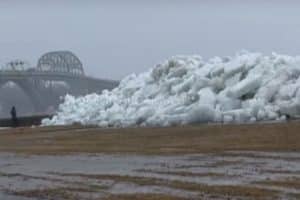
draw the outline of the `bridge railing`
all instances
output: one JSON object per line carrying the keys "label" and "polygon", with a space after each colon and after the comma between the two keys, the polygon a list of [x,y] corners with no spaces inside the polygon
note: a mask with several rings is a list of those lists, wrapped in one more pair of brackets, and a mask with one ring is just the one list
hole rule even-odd
{"label": "bridge railing", "polygon": [[80,74],[64,72],[48,71],[30,70],[23,70],[25,71],[17,70],[0,70],[0,75],[7,76],[19,75],[26,76],[46,76],[44,75],[55,76],[53,75],[59,76],[64,75],[62,76],[79,77],[85,77],[81,75]]}
{"label": "bridge railing", "polygon": [[86,76],[79,74],[75,74],[63,72],[47,71],[26,70],[23,71],[7,70],[0,70],[0,80],[22,79],[25,78],[40,78],[48,80],[61,80],[70,79],[75,80],[73,79],[82,80],[97,82],[104,82],[108,84],[112,84],[116,85],[120,82],[114,80],[98,78]]}

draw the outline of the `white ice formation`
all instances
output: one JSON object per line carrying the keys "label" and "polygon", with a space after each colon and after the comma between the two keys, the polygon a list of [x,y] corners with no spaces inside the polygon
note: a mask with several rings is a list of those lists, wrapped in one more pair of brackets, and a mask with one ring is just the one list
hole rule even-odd
{"label": "white ice formation", "polygon": [[85,124],[94,124],[103,127],[111,126],[116,127],[139,126],[163,126],[213,122],[224,123],[236,123],[253,122],[267,120],[284,120],[287,116],[293,118],[300,117],[300,57],[280,55],[274,53],[270,56],[265,56],[259,53],[252,53],[244,52],[231,57],[220,58],[216,57],[205,62],[200,56],[177,56],[158,65],[146,72],[137,75],[133,74],[128,76],[121,81],[118,87],[110,91],[104,90],[101,95],[93,94],[77,98],[67,95],[64,103],[60,105],[58,113],[51,119],[42,120],[44,125],[60,125],[78,123]]}

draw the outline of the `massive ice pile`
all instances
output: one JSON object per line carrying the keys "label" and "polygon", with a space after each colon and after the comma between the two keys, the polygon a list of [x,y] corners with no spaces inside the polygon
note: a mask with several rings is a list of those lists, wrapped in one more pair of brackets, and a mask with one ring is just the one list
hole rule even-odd
{"label": "massive ice pile", "polygon": [[43,125],[56,125],[77,123],[86,124],[96,124],[104,127],[109,126],[163,126],[204,122],[222,122],[226,123],[235,122],[240,123],[267,120],[283,120],[287,117],[296,118],[300,116],[300,57],[296,57],[274,54],[270,56],[264,56],[258,53],[250,53],[242,52],[233,57],[215,57],[206,62],[200,56],[176,56],[139,75],[129,75],[121,81],[119,86],[111,91],[104,90],[101,95],[93,94],[77,98],[70,96],[65,96],[65,102],[59,107],[59,111],[51,120],[47,119],[43,120]]}

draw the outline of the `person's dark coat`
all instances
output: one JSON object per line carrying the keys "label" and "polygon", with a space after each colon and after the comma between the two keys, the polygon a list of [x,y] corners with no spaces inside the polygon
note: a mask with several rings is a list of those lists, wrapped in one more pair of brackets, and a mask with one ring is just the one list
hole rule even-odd
{"label": "person's dark coat", "polygon": [[12,123],[15,128],[18,124],[17,115],[16,108],[13,106],[10,113],[11,115]]}

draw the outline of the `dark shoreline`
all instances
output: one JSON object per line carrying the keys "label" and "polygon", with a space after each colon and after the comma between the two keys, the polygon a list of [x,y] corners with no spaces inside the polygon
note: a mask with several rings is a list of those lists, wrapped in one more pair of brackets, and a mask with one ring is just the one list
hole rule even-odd
{"label": "dark shoreline", "polygon": [[[18,117],[18,126],[24,127],[25,126],[36,126],[41,124],[42,119],[51,117],[51,115],[35,115],[33,116],[26,116]],[[11,127],[13,126],[12,121],[10,118],[2,118],[4,119],[0,119],[0,127]]]}

